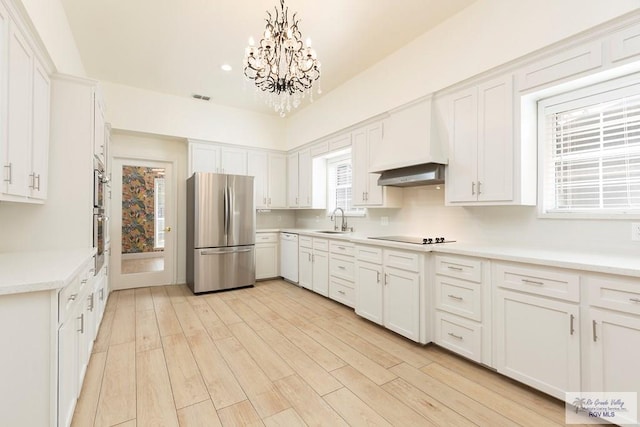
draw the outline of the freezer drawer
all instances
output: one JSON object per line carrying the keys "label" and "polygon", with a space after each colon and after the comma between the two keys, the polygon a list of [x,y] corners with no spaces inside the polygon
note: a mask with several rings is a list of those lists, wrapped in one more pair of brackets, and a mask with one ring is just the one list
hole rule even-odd
{"label": "freezer drawer", "polygon": [[194,293],[198,293],[236,288],[240,287],[251,286],[255,284],[255,260],[254,245],[242,246],[218,248],[198,249],[194,249],[194,278],[193,283],[189,283],[189,286]]}

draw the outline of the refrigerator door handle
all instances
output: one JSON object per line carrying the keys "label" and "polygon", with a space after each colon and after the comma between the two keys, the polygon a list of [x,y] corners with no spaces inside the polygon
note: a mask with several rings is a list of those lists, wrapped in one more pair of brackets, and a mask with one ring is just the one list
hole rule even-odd
{"label": "refrigerator door handle", "polygon": [[223,213],[224,215],[224,227],[225,241],[228,234],[229,224],[229,188],[225,186],[223,199],[224,209]]}
{"label": "refrigerator door handle", "polygon": [[251,248],[245,248],[241,249],[234,249],[218,250],[220,249],[212,250],[208,250],[202,251],[201,250],[200,255],[217,255],[235,253],[242,253],[249,252],[253,249]]}

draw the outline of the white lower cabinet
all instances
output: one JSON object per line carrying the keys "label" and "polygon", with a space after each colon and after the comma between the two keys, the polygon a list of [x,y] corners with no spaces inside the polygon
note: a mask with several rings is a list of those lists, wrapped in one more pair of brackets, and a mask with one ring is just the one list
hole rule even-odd
{"label": "white lower cabinet", "polygon": [[255,255],[256,261],[256,280],[275,278],[279,275],[278,239],[278,233],[257,233],[256,236]]}
{"label": "white lower cabinet", "polygon": [[580,276],[575,272],[558,269],[511,263],[495,263],[492,279],[496,287],[494,303],[495,315],[496,367],[499,372],[513,378],[560,399],[565,399],[565,392],[581,390],[580,316],[579,295]]}
{"label": "white lower cabinet", "polygon": [[329,240],[330,251],[329,268],[329,297],[334,300],[353,308],[355,305],[355,268],[354,247],[353,243],[336,240]]}
{"label": "white lower cabinet", "polygon": [[303,287],[311,290],[324,296],[329,296],[329,266],[328,239],[313,238],[306,236],[299,236],[299,285]]}
{"label": "white lower cabinet", "polygon": [[492,366],[491,352],[491,318],[490,281],[484,275],[488,270],[483,261],[477,258],[436,254],[435,259],[434,295],[435,307],[434,339],[437,344],[472,360]]}
{"label": "white lower cabinet", "polygon": [[357,314],[417,342],[427,343],[426,320],[424,314],[426,310],[425,292],[421,280],[424,271],[423,264],[423,256],[417,253],[369,246],[356,245],[356,254],[355,283],[356,289],[355,310]]}

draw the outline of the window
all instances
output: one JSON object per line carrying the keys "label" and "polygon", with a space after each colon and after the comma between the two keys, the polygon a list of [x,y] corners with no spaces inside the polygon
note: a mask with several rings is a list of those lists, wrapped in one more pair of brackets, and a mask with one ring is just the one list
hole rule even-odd
{"label": "window", "polygon": [[354,216],[364,215],[364,208],[353,208],[352,199],[352,175],[351,154],[348,155],[327,159],[328,187],[328,208],[330,213],[334,211],[338,207],[344,209],[345,215]]}
{"label": "window", "polygon": [[636,82],[632,84],[621,82],[615,83],[609,82],[539,102],[539,131],[540,144],[543,149],[542,162],[542,199],[543,213],[561,214],[565,213],[597,215],[604,214],[640,214],[640,83]]}

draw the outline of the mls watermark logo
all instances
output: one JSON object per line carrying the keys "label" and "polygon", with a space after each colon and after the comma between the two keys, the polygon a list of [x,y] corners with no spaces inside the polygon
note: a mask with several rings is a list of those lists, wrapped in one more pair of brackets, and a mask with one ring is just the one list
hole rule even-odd
{"label": "mls watermark logo", "polygon": [[604,421],[620,425],[638,425],[638,397],[636,392],[567,392],[565,398],[565,420],[566,424],[600,424]]}

